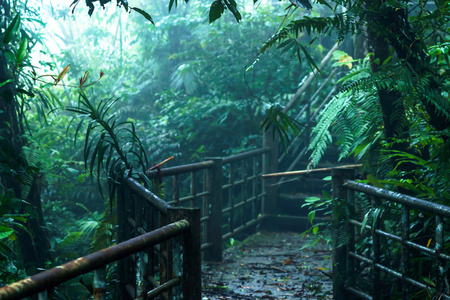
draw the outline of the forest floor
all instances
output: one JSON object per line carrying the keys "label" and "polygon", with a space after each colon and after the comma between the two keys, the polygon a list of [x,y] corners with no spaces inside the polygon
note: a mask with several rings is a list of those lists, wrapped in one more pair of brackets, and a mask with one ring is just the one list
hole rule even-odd
{"label": "forest floor", "polygon": [[322,241],[302,249],[305,245],[309,245],[315,240],[315,236],[302,235],[295,233],[284,233],[262,232],[251,236],[243,242],[238,242],[223,252],[223,263],[204,263],[202,267],[203,300],[226,300],[243,299],[247,300],[260,299],[272,300],[279,299],[332,299],[332,280],[324,273],[331,273],[331,249]]}

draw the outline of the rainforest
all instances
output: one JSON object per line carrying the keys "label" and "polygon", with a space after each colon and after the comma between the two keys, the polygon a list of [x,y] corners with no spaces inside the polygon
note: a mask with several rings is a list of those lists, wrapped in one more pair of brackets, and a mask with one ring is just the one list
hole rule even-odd
{"label": "rainforest", "polygon": [[450,71],[449,0],[218,0],[96,1],[0,0],[0,299],[70,299],[326,299],[450,299],[450,186]]}

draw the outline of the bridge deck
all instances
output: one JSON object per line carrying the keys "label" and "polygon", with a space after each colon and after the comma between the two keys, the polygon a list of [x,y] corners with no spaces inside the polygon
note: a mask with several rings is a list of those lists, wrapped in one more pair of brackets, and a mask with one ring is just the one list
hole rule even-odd
{"label": "bridge deck", "polygon": [[291,233],[273,233],[266,232],[255,234],[242,243],[238,243],[224,251],[224,259],[222,263],[204,263],[202,268],[203,300],[260,299],[332,299],[332,280],[323,273],[331,273],[331,249],[323,242],[318,242],[314,246],[299,250],[305,245],[315,240],[313,237]]}

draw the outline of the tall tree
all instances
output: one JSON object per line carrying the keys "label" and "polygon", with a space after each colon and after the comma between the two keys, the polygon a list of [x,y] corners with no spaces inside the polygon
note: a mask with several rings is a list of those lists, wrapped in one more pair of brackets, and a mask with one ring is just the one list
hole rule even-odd
{"label": "tall tree", "polygon": [[[295,20],[282,29],[269,40],[266,47],[276,45],[293,47],[300,32],[305,31],[320,34],[334,34],[341,40],[348,35],[366,35],[370,54],[370,64],[366,65],[365,69],[351,70],[349,75],[343,79],[347,84],[341,92],[332,102],[324,112],[318,126],[315,130],[316,138],[310,148],[314,150],[313,159],[316,163],[323,151],[318,149],[326,144],[323,129],[333,127],[342,133],[343,147],[358,152],[371,137],[375,138],[373,127],[367,122],[364,128],[373,130],[359,131],[351,140],[349,130],[358,131],[356,127],[348,130],[339,129],[339,119],[343,119],[342,112],[357,109],[351,104],[363,90],[369,103],[369,94],[378,100],[373,104],[380,108],[380,114],[373,114],[372,125],[381,119],[385,148],[393,153],[392,165],[399,171],[410,172],[413,165],[401,162],[406,157],[401,157],[398,152],[422,155],[426,159],[428,149],[413,149],[412,145],[416,144],[411,137],[411,126],[417,127],[419,123],[433,129],[428,133],[446,141],[450,124],[450,105],[446,95],[448,84],[447,70],[449,66],[447,50],[449,14],[442,1],[435,1],[433,5],[415,1],[364,1],[356,2],[344,0],[335,2],[346,9],[334,10],[332,16],[323,18],[303,18]],[[358,114],[352,114],[352,123],[361,118],[362,109]],[[380,146],[379,141],[370,145],[375,148]],[[440,143],[444,152],[448,145]],[[331,8],[328,2],[321,2]],[[360,102],[359,109],[364,107]]]}
{"label": "tall tree", "polygon": [[35,37],[21,25],[21,11],[25,15],[29,12],[25,3],[14,1],[0,1],[0,25],[1,29],[0,38],[1,42],[0,49],[0,176],[1,192],[22,202],[18,211],[9,214],[18,213],[29,216],[26,222],[18,222],[16,227],[21,259],[25,268],[31,268],[30,272],[35,272],[38,267],[45,267],[45,261],[50,258],[50,246],[43,225],[43,217],[40,196],[40,178],[39,169],[30,162],[31,153],[26,153],[25,148],[27,144],[24,113],[27,107],[27,100],[34,98],[32,82],[23,77],[23,67],[30,64],[27,58],[28,49],[36,43]]}

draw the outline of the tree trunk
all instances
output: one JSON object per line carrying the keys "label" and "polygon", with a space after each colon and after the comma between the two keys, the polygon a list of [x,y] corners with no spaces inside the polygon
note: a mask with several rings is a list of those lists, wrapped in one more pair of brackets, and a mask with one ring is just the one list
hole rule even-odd
{"label": "tree trunk", "polygon": [[38,175],[33,177],[30,191],[26,200],[31,205],[27,206],[23,205],[21,209],[21,213],[29,213],[30,215],[26,223],[22,224],[28,229],[28,233],[22,230],[19,230],[17,236],[24,268],[26,269],[28,274],[36,273],[37,269],[35,268],[45,268],[45,263],[51,260],[50,248],[50,244],[47,232],[45,229],[45,223],[42,210],[40,194],[40,179]]}
{"label": "tree trunk", "polygon": [[[409,136],[409,125],[403,101],[402,96],[398,91],[378,87],[379,102],[382,110],[386,142],[390,143],[389,148],[390,150],[408,152],[409,144],[408,138]],[[390,47],[384,35],[379,35],[378,29],[381,24],[386,24],[386,16],[382,14],[375,15],[382,20],[369,20],[376,24],[367,28],[369,39],[369,49],[375,53],[374,57],[372,57],[372,62],[371,66],[374,73],[380,71],[380,66],[373,62],[378,59],[380,64],[388,58],[390,54]],[[405,171],[411,171],[414,166],[409,163],[403,163],[398,166],[398,170]],[[392,161],[393,166],[396,167],[400,161],[395,157]],[[379,6],[379,3],[374,4]]]}
{"label": "tree trunk", "polygon": [[[22,152],[23,147],[27,142],[24,136],[24,129],[19,117],[19,104],[17,101],[15,93],[17,78],[9,67],[9,64],[2,49],[0,49],[0,83],[10,79],[14,81],[0,87],[0,188],[3,193],[9,190],[13,190],[16,198],[25,200],[31,205],[24,205],[18,213],[27,213],[30,215],[27,222],[23,225],[27,228],[29,232],[18,229],[18,244],[24,268],[35,267],[45,268],[45,261],[50,259],[50,244],[43,228],[44,223],[43,218],[40,195],[40,185],[36,175],[29,167],[26,159]],[[33,268],[30,273],[35,273],[37,269]]]}

